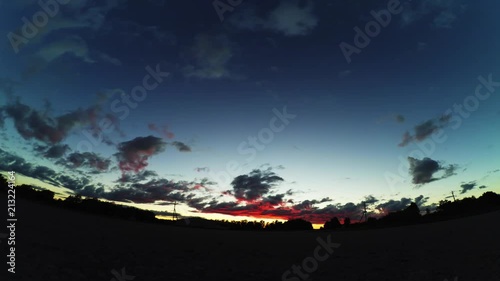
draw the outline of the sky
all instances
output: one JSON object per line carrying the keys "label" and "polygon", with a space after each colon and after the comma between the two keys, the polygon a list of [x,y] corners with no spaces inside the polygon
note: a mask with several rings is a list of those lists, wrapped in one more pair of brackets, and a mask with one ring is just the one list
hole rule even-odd
{"label": "sky", "polygon": [[438,201],[479,195],[487,191],[500,192],[500,106],[500,42],[497,1],[444,0],[440,1],[305,1],[282,0],[262,1],[217,1],[119,0],[109,1],[65,0],[25,1],[1,1],[0,33],[5,35],[0,51],[0,171],[16,171],[18,184],[32,184],[55,191],[61,195],[79,194],[148,209],[167,216],[172,213],[174,201],[180,215],[220,219],[285,220],[299,217],[320,225],[334,216],[358,220],[366,201],[371,216],[380,216],[415,203],[423,210],[436,208]]}

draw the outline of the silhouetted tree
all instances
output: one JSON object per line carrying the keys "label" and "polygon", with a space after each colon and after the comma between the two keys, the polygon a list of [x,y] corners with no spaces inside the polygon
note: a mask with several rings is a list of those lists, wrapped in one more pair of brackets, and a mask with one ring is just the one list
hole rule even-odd
{"label": "silhouetted tree", "polygon": [[2,175],[0,175],[0,188],[1,192],[7,193],[8,187],[8,182],[6,177]]}
{"label": "silhouetted tree", "polygon": [[283,225],[283,229],[286,230],[312,230],[313,228],[311,222],[301,219],[294,219],[286,221]]}
{"label": "silhouetted tree", "polygon": [[377,219],[373,217],[369,217],[366,222],[367,225],[375,225],[377,223]]}
{"label": "silhouetted tree", "polygon": [[341,228],[342,225],[337,217],[334,217],[325,223],[323,228],[327,230],[332,230]]}
{"label": "silhouetted tree", "polygon": [[349,217],[345,217],[347,218],[344,218],[343,223],[343,227],[347,228],[348,227],[350,226],[351,222],[350,218]]}

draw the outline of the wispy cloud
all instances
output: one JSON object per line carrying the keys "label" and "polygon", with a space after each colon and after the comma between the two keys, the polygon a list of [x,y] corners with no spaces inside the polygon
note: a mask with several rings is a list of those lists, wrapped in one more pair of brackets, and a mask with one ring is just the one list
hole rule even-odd
{"label": "wispy cloud", "polygon": [[301,36],[308,35],[317,25],[319,20],[314,13],[314,5],[312,1],[305,1],[303,6],[298,0],[288,1],[281,0],[277,7],[272,10],[264,17],[258,16],[255,7],[243,9],[231,16],[229,20],[230,24],[239,29],[244,30],[267,30],[288,36]]}
{"label": "wispy cloud", "polygon": [[228,69],[228,64],[233,56],[232,44],[227,37],[228,36],[222,35],[198,34],[195,38],[194,45],[187,51],[190,62],[183,68],[184,75],[187,77],[192,77],[208,79],[212,79],[229,78],[234,77]]}
{"label": "wispy cloud", "polygon": [[401,17],[402,26],[405,27],[416,22],[430,17],[432,19],[431,26],[438,28],[451,28],[460,15],[464,13],[466,9],[466,6],[462,0],[425,0],[421,1],[409,1],[404,3],[404,8]]}
{"label": "wispy cloud", "polygon": [[[413,134],[407,131],[403,136],[402,140],[398,146],[403,147],[414,141],[419,142],[425,140],[433,134],[446,127],[449,123],[451,115],[444,115],[438,118],[428,120],[414,127],[414,131]],[[404,122],[404,117],[403,120]]]}

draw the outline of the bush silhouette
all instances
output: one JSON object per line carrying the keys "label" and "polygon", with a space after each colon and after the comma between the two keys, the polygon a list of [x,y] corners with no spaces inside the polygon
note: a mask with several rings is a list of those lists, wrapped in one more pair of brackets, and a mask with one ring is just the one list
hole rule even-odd
{"label": "bush silhouette", "polygon": [[331,230],[338,229],[342,226],[338,218],[337,217],[333,217],[330,221],[327,221],[324,225],[324,229]]}
{"label": "bush silhouette", "polygon": [[344,218],[343,225],[345,228],[349,227],[351,223],[351,221],[349,217],[345,217],[347,218]]}

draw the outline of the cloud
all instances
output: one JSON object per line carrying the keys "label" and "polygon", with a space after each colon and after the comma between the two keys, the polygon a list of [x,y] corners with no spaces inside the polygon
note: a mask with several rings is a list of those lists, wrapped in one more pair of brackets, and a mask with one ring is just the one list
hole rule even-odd
{"label": "cloud", "polygon": [[307,35],[317,26],[318,18],[313,14],[314,6],[312,1],[304,1],[305,5],[300,5],[300,1],[296,0],[292,1],[286,1],[282,0],[276,8],[269,12],[266,17],[262,17],[258,16],[255,7],[243,9],[236,13],[230,18],[229,23],[238,29],[255,31],[260,29],[267,30],[282,34],[286,36],[302,36]]}
{"label": "cloud", "polygon": [[83,168],[89,169],[89,172],[94,174],[98,173],[102,173],[110,171],[111,161],[110,159],[106,159],[93,152],[84,152],[82,153],[78,152],[74,152],[69,154],[66,158],[58,160],[56,164],[62,165],[70,169],[74,169]]}
{"label": "cloud", "polygon": [[[449,177],[455,175],[456,165],[452,165],[444,166],[438,162],[427,157],[420,160],[411,157],[407,157],[410,164],[410,168],[409,171],[412,177],[412,182],[417,185],[423,185],[431,182]],[[434,174],[440,171],[444,171],[444,173],[441,177],[435,178]]]}
{"label": "cloud", "polygon": [[142,170],[148,166],[147,160],[152,156],[160,153],[164,151],[167,144],[160,138],[152,136],[146,137],[138,137],[132,140],[125,142],[120,143],[117,148],[119,152],[115,154],[116,157],[119,162],[119,167],[122,172],[123,173],[132,171],[136,173]]}
{"label": "cloud", "polygon": [[15,101],[12,101],[0,109],[5,113],[7,118],[11,118],[14,122],[14,126],[18,133],[26,140],[35,139],[49,145],[57,144],[64,140],[74,128],[90,125],[94,130],[98,127],[96,123],[100,109],[97,107],[90,107],[84,110],[80,109],[55,117],[50,116],[31,107],[20,102],[17,98]]}
{"label": "cloud", "polygon": [[172,46],[177,44],[177,38],[173,32],[166,31],[162,29],[158,26],[151,26],[143,25],[139,23],[133,21],[125,20],[112,20],[102,28],[109,34],[119,35],[123,38],[122,40],[127,43],[129,42],[133,42],[145,45],[150,47],[151,46],[161,44],[170,45]]}
{"label": "cloud", "polygon": [[[309,221],[315,224],[322,224],[334,217],[341,218],[349,217],[353,221],[359,220],[364,210],[364,202],[368,204],[368,216],[377,218],[382,216],[389,212],[400,211],[409,205],[413,201],[408,198],[403,198],[399,200],[392,200],[376,205],[375,208],[382,212],[372,214],[370,205],[380,201],[372,196],[367,196],[363,202],[355,203],[351,202],[343,204],[329,204],[323,207],[317,207],[318,204],[333,201],[329,198],[306,200],[293,204],[293,200],[285,198],[289,193],[283,193],[272,195],[259,195],[268,193],[266,188],[263,191],[254,197],[261,199],[251,201],[246,199],[229,202],[220,202],[215,198],[209,200],[198,197],[197,200],[193,200],[189,205],[202,213],[214,213],[238,216],[243,216],[259,218],[278,219],[286,220],[296,218],[301,218]],[[429,198],[421,195],[413,200],[421,209]]]}
{"label": "cloud", "polygon": [[23,158],[9,152],[0,149],[0,159],[3,159],[0,162],[0,171],[14,171],[18,174],[21,174],[32,178],[37,179],[55,186],[60,186],[60,183],[56,179],[58,173],[52,169],[45,166],[41,166],[29,163]]}
{"label": "cloud", "polygon": [[403,147],[407,145],[413,141],[419,142],[425,140],[433,134],[446,127],[449,123],[451,115],[444,115],[438,118],[428,120],[414,127],[414,131],[413,135],[409,132],[405,132],[403,136],[402,140],[398,146]]}
{"label": "cloud", "polygon": [[101,194],[102,197],[109,200],[134,203],[140,203],[144,204],[149,203],[154,203],[157,201],[167,201],[188,202],[189,198],[194,197],[189,195],[190,187],[189,188],[190,183],[182,182],[176,182],[161,178],[162,179],[153,179],[143,183],[134,182],[134,183],[123,185],[118,185],[108,192]]}
{"label": "cloud", "polygon": [[68,8],[68,15],[71,11],[71,16],[76,20],[81,23],[85,24],[85,26],[96,30],[100,29],[105,21],[108,13],[112,10],[119,7],[124,5],[128,0],[115,0],[100,2],[81,0],[76,1],[72,0],[72,4],[67,6]]}
{"label": "cloud", "polygon": [[438,28],[452,28],[452,24],[458,19],[458,16],[464,13],[466,8],[463,0],[424,0],[422,1],[405,2],[402,14],[401,12],[401,23],[403,27],[407,26],[423,19],[431,18],[432,22],[431,26]]}
{"label": "cloud", "polygon": [[194,77],[206,79],[216,79],[233,77],[227,68],[227,65],[233,56],[232,44],[225,35],[219,35],[215,36],[207,34],[199,34],[195,36],[194,45],[190,48],[188,56],[191,62],[183,68],[184,75],[187,77]]}
{"label": "cloud", "polygon": [[419,196],[414,199],[414,201],[419,208],[423,207],[425,203],[429,200],[429,197],[425,197],[422,195]]}
{"label": "cloud", "polygon": [[389,200],[388,202],[382,203],[376,206],[376,209],[380,210],[383,214],[387,214],[393,212],[399,211],[409,206],[412,201],[411,199],[407,198],[402,198],[399,200]]}
{"label": "cloud", "polygon": [[78,58],[85,62],[90,63],[95,63],[95,60],[91,59],[89,55],[89,50],[86,42],[81,37],[74,35],[48,44],[43,47],[37,52],[35,56],[43,60],[44,62],[49,63],[61,57],[66,54],[70,54],[77,58]]}
{"label": "cloud", "polygon": [[241,175],[235,178],[231,183],[233,187],[232,195],[239,201],[246,201],[251,202],[262,198],[263,195],[269,193],[270,189],[283,180],[282,178],[278,176],[273,172],[269,170],[260,170],[256,169],[247,175]]}
{"label": "cloud", "polygon": [[122,66],[122,62],[118,59],[110,56],[107,54],[100,52],[99,54],[99,58],[103,61],[110,63],[117,66]]}
{"label": "cloud", "polygon": [[[148,125],[148,129],[155,132],[159,134],[164,138],[169,139],[175,138],[175,134],[169,130],[168,125],[165,125],[159,126],[155,124],[151,123],[149,124]],[[168,144],[173,146],[181,152],[191,152],[191,148],[186,144],[182,142],[178,141],[174,141],[170,143],[168,143]]]}
{"label": "cloud", "polygon": [[299,1],[281,1],[279,6],[269,15],[268,22],[264,25],[269,29],[282,33],[287,36],[307,35],[310,31],[316,27],[318,20],[313,14],[313,1],[306,1],[306,6],[302,8],[299,5]]}
{"label": "cloud", "polygon": [[305,200],[300,203],[293,206],[292,208],[296,210],[309,210],[313,209],[314,205],[321,203],[333,201],[329,198],[324,198],[320,200]]}
{"label": "cloud", "polygon": [[45,157],[50,158],[60,158],[66,154],[66,152],[70,150],[69,146],[65,144],[66,145],[62,145],[58,144],[57,145],[49,146],[35,146],[35,150],[39,153]]}
{"label": "cloud", "polygon": [[89,182],[91,182],[89,178],[84,176],[80,177],[69,176],[64,174],[59,174],[56,178],[56,179],[60,184],[61,186],[71,190],[76,191],[84,190],[86,186],[93,185]]}
{"label": "cloud", "polygon": [[[214,213],[231,215],[236,216],[246,216],[258,218],[279,219],[290,219],[299,217],[310,221],[313,223],[323,223],[335,216],[340,217],[350,217],[357,220],[362,213],[363,207],[363,203],[331,204],[321,208],[316,205],[332,201],[332,199],[328,198],[306,200],[295,203],[287,197],[294,193],[290,190],[284,193],[275,193],[274,187],[284,179],[273,173],[271,168],[263,170],[253,170],[250,174],[237,176],[232,183],[234,189],[222,193],[234,197],[235,201],[225,202],[218,201],[223,197],[209,198],[196,197],[187,204],[202,213]],[[365,198],[374,202],[378,200],[372,196]]]}
{"label": "cloud", "polygon": [[171,145],[172,145],[177,148],[180,152],[191,152],[191,148],[189,146],[182,142],[176,141],[175,141],[170,144]]}
{"label": "cloud", "polygon": [[396,122],[400,123],[404,123],[405,121],[405,117],[403,115],[399,114],[398,114],[394,117],[396,121]]}
{"label": "cloud", "polygon": [[476,187],[480,189],[484,189],[488,187],[484,185],[478,186],[478,184],[474,181],[471,182],[462,184],[460,185],[461,189],[460,194],[464,194],[471,190],[475,189]]}
{"label": "cloud", "polygon": [[365,197],[363,202],[365,202],[367,204],[373,204],[379,201],[380,200],[371,195],[370,195]]}
{"label": "cloud", "polygon": [[460,194],[463,194],[473,189],[477,186],[477,183],[475,182],[468,182],[470,183],[461,184],[461,186],[460,186],[462,190],[461,190]]}
{"label": "cloud", "polygon": [[198,167],[194,169],[196,172],[208,172],[210,171],[209,167]]}
{"label": "cloud", "polygon": [[149,170],[145,170],[141,171],[136,174],[126,174],[124,175],[119,179],[114,182],[118,183],[138,183],[144,181],[145,181],[150,178],[157,177],[158,175],[155,171]]}

